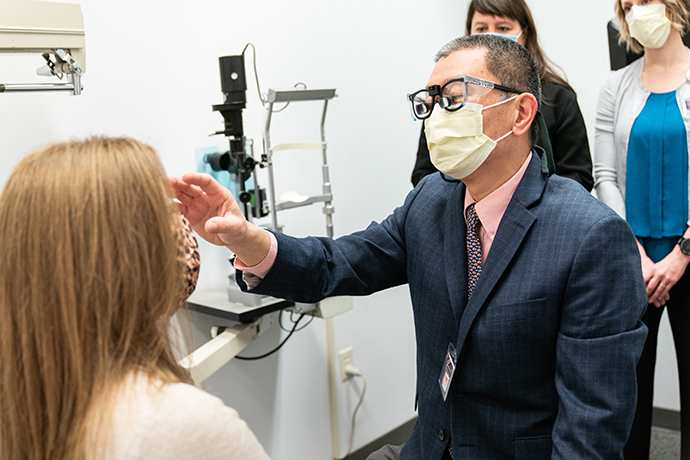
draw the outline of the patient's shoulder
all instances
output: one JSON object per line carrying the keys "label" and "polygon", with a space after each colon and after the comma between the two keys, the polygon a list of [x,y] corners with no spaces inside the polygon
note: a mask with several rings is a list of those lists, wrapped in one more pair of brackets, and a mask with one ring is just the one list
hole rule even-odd
{"label": "patient's shoulder", "polygon": [[139,376],[131,379],[120,391],[114,411],[109,460],[140,458],[175,459],[235,459],[268,460],[266,454],[254,435],[235,410],[225,405],[220,399],[193,386],[184,383],[164,384],[158,381]]}

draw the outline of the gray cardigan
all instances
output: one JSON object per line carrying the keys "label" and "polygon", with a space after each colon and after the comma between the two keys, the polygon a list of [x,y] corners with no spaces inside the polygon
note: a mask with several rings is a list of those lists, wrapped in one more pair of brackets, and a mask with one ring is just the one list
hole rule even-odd
{"label": "gray cardigan", "polygon": [[[644,58],[640,58],[624,68],[612,72],[601,90],[598,103],[595,127],[594,172],[596,193],[600,200],[617,212],[621,217],[625,218],[625,196],[626,170],[629,135],[634,122],[644,107],[651,92],[644,87],[641,78]],[[690,153],[690,69],[687,75],[688,79],[676,91],[677,102],[686,127],[688,143],[688,149]],[[690,189],[688,195],[690,200]]]}

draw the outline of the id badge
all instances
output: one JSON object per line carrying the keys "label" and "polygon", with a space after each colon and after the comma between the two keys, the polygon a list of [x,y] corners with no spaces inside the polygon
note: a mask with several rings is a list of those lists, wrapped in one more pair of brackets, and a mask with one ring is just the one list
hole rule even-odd
{"label": "id badge", "polygon": [[457,361],[457,354],[454,345],[450,343],[446,354],[439,379],[439,385],[441,390],[443,401],[446,401],[455,370]]}

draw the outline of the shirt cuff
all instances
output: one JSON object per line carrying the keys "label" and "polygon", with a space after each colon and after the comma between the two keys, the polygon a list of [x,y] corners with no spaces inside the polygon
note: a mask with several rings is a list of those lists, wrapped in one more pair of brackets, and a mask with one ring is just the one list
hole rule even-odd
{"label": "shirt cuff", "polygon": [[277,239],[273,233],[269,232],[271,242],[269,251],[263,260],[258,264],[250,267],[245,265],[239,258],[235,258],[234,267],[236,269],[263,279],[273,266],[277,255]]}

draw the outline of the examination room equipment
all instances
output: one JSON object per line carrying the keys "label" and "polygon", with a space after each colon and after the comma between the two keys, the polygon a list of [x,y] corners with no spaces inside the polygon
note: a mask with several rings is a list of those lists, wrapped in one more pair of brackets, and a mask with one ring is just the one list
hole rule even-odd
{"label": "examination room equipment", "polygon": [[246,182],[253,174],[254,184],[258,184],[254,172],[257,165],[264,166],[254,160],[253,151],[253,142],[249,142],[245,139],[243,126],[242,111],[246,106],[246,75],[244,65],[244,54],[232,56],[224,56],[219,58],[221,85],[224,100],[222,104],[212,105],[213,110],[220,112],[224,120],[224,130],[210,133],[213,135],[222,134],[228,138],[230,147],[228,152],[209,155],[205,159],[215,171],[226,170],[237,176],[236,182],[239,190],[236,195],[241,204],[245,217],[251,220],[251,216],[260,218],[266,216],[268,212],[264,204],[257,186],[250,192],[246,190]]}
{"label": "examination room equipment", "polygon": [[[276,212],[320,202],[324,203],[323,213],[326,217],[326,230],[329,237],[333,237],[332,215],[333,211],[331,187],[326,154],[325,123],[327,104],[335,95],[335,89],[314,89],[294,88],[286,90],[269,89],[267,96],[261,101],[264,107],[263,152],[259,160],[254,159],[253,140],[245,138],[242,113],[247,103],[247,85],[243,54],[219,57],[221,86],[224,102],[211,107],[223,116],[223,130],[213,131],[209,135],[224,135],[229,141],[229,151],[205,154],[202,160],[214,171],[228,171],[231,175],[231,186],[246,219],[261,225],[261,219],[270,219],[263,225],[274,231],[280,231]],[[200,383],[236,355],[276,321],[278,311],[288,308],[298,314],[310,314],[325,319],[352,309],[351,298],[329,299],[318,304],[302,304],[260,295],[242,292],[236,284],[234,269],[229,263],[228,284],[210,289],[198,289],[188,298],[189,309],[234,322],[233,326],[211,331],[212,340],[186,358],[182,363],[191,370],[196,383]],[[285,194],[279,203],[276,198],[273,156],[275,152],[285,152],[291,150],[317,150],[321,152],[322,194],[314,196],[302,196],[294,192]],[[275,103],[303,102],[321,101],[320,142],[295,142],[272,145],[270,134],[271,117]],[[268,194],[258,185],[257,168],[266,168],[268,177]],[[251,179],[254,189],[247,189],[246,182]]]}
{"label": "examination room equipment", "polygon": [[[247,103],[247,86],[243,51],[242,55],[224,56],[219,58],[221,86],[224,102],[213,106],[213,110],[221,113],[225,129],[208,133],[227,136],[229,143],[229,151],[204,155],[204,161],[215,171],[225,170],[232,174],[235,195],[247,220],[261,219],[270,216],[270,222],[265,225],[274,231],[281,231],[277,217],[278,212],[320,202],[324,203],[323,212],[326,217],[326,229],[328,237],[333,237],[332,215],[334,211],[326,152],[325,131],[325,120],[328,101],[335,96],[335,89],[317,89],[293,88],[286,90],[269,89],[268,93],[262,101],[264,112],[263,152],[259,161],[254,158],[253,141],[244,137],[242,113]],[[290,303],[286,301],[242,292],[236,284],[232,270],[227,287],[221,290],[195,294],[190,299],[190,308],[240,322],[250,322],[261,315],[288,307],[294,307],[297,313],[305,313],[314,309],[316,305]],[[276,198],[273,156],[275,152],[290,150],[316,150],[321,151],[322,193],[315,196],[303,196],[293,192],[284,193],[279,203]],[[271,145],[270,126],[275,103],[323,101],[320,124],[320,142],[296,142]],[[268,176],[268,195],[259,185],[256,172],[257,168],[266,168]],[[246,182],[252,177],[253,189],[247,191]]]}
{"label": "examination room equipment", "polygon": [[[277,213],[322,202],[327,236],[333,238],[333,195],[330,180],[325,133],[325,121],[329,101],[336,96],[336,89],[310,89],[306,88],[269,89],[265,96],[261,95],[257,76],[257,88],[264,109],[263,152],[259,160],[254,159],[253,140],[245,138],[242,123],[242,110],[247,106],[244,52],[239,56],[224,56],[219,59],[224,104],[213,105],[213,110],[220,112],[224,120],[224,129],[209,133],[213,135],[226,135],[230,144],[229,151],[212,153],[203,156],[203,163],[213,171],[228,170],[236,188],[233,193],[240,203],[246,219],[276,232],[282,232]],[[230,326],[214,327],[210,334],[212,339],[179,362],[189,370],[197,386],[232,359],[261,359],[279,350],[296,330],[300,320],[306,315],[324,319],[326,329],[328,386],[332,457],[341,459],[338,413],[338,383],[353,376],[339,377],[335,346],[333,317],[353,309],[352,297],[337,297],[325,299],[315,304],[302,304],[274,298],[242,292],[236,284],[234,269],[230,266],[229,284],[208,289],[197,289],[188,300],[189,309],[234,322]],[[308,196],[287,190],[277,199],[275,156],[289,155],[291,151],[320,152],[321,193]],[[320,140],[316,142],[302,142],[272,143],[271,124],[275,113],[287,108],[291,103],[320,103]],[[284,308],[300,315],[292,329],[276,348],[262,355],[249,357],[237,356],[245,347],[278,321]],[[257,183],[257,167],[267,171],[267,194]],[[351,449],[355,417],[364,397],[364,390],[353,414],[348,453]],[[253,181],[252,189],[248,189],[245,185],[250,176]],[[277,111],[274,104],[284,104]],[[366,382],[362,373],[357,371],[359,376]]]}
{"label": "examination room equipment", "polygon": [[85,62],[85,35],[83,18],[80,5],[74,4],[28,0],[4,0],[2,4],[3,10],[0,16],[0,53],[20,53],[39,54],[43,56],[36,61],[42,64],[37,70],[38,76],[55,77],[60,80],[67,78],[67,83],[0,83],[0,92],[57,91],[68,91],[75,95],[81,94],[82,88],[81,78],[86,69]]}

